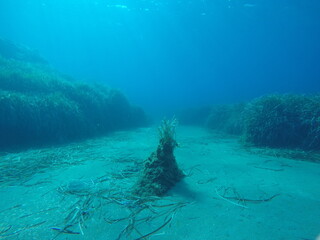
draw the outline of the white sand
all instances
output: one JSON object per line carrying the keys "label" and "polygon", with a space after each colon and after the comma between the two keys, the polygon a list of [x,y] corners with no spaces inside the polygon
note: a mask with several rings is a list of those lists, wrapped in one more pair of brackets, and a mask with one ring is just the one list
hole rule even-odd
{"label": "white sand", "polygon": [[[177,139],[181,146],[175,152],[179,166],[190,175],[175,187],[163,201],[159,200],[154,203],[158,205],[168,205],[172,203],[183,202],[188,203],[176,211],[171,221],[161,229],[152,235],[149,239],[191,240],[220,239],[245,240],[252,239],[271,239],[275,240],[286,239],[315,239],[320,232],[320,164],[306,161],[302,161],[249,153],[242,146],[238,139],[220,136],[199,128],[191,127],[178,127]],[[126,193],[136,181],[139,165],[157,146],[157,128],[146,128],[127,132],[119,132],[106,137],[55,148],[30,151],[17,154],[1,154],[1,162],[19,157],[21,162],[32,154],[35,162],[45,156],[58,158],[55,161],[65,161],[69,163],[59,167],[44,168],[30,178],[24,178],[23,173],[21,179],[8,182],[0,182],[0,239],[52,239],[59,233],[51,229],[53,227],[62,228],[67,224],[64,220],[70,213],[75,216],[77,210],[86,198],[70,194],[63,194],[57,190],[61,186],[65,188],[72,181],[79,181],[94,189],[109,189],[113,192],[106,192],[105,196],[115,194],[124,198]],[[105,219],[117,219],[128,216],[131,210],[124,202],[116,203],[94,197],[86,219],[81,226],[77,225],[69,229],[82,234],[61,234],[54,239],[117,239],[120,233],[128,224],[129,219],[115,223],[107,223]],[[161,226],[171,216],[171,212],[148,222],[144,221],[134,225],[142,235],[152,232]],[[138,215],[136,220],[148,216],[156,216],[171,208],[154,206],[152,209]],[[140,236],[134,229],[128,236],[123,235],[121,239],[136,239]],[[105,174],[106,180],[97,184],[97,179]],[[127,171],[134,174],[129,176],[124,175]],[[246,200],[239,201],[233,197]]]}

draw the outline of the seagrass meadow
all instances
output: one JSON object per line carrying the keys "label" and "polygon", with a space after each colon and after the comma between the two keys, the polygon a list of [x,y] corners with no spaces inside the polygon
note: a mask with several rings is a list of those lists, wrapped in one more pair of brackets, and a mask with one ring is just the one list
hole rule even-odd
{"label": "seagrass meadow", "polygon": [[0,40],[0,132],[0,148],[4,149],[46,145],[50,143],[64,143],[72,141],[101,135],[115,130],[126,129],[147,125],[147,117],[141,108],[131,105],[126,98],[120,91],[112,89],[103,85],[86,83],[77,81],[56,71],[39,56],[31,50],[17,46],[5,40]]}
{"label": "seagrass meadow", "polygon": [[[214,105],[210,107],[183,110],[180,114],[181,122],[187,125],[193,125],[202,126],[212,130],[227,134],[236,135],[242,137],[244,143],[262,147],[296,149],[311,151],[320,151],[320,96],[316,94],[312,95],[286,94],[274,94],[264,96],[245,103],[237,104]],[[197,114],[201,111],[206,114]]]}

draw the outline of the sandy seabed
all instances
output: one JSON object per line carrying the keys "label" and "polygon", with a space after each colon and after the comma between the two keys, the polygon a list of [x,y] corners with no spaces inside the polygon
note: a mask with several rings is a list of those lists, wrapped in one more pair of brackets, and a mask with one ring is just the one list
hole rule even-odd
{"label": "sandy seabed", "polygon": [[38,239],[71,239],[118,240],[123,239],[218,240],[222,239],[243,240],[253,239],[292,240],[313,240],[320,232],[320,163],[298,159],[294,160],[250,151],[242,145],[240,139],[228,136],[223,136],[200,128],[179,126],[177,132],[177,140],[181,146],[175,150],[177,162],[187,177],[163,198],[153,198],[143,199],[131,197],[130,192],[142,169],[144,161],[157,146],[157,129],[154,127],[114,133],[109,136],[52,148],[34,149],[19,153],[1,153],[0,162],[0,239],[21,239],[25,240]]}

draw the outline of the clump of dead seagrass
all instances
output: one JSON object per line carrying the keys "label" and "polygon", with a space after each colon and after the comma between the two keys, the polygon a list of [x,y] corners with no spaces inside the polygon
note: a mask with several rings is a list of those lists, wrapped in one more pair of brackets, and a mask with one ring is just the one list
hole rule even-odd
{"label": "clump of dead seagrass", "polygon": [[175,130],[177,125],[177,121],[174,117],[172,120],[163,120],[159,128],[159,143],[156,151],[153,152],[145,162],[144,168],[141,176],[137,183],[134,187],[133,193],[136,195],[145,197],[146,196],[163,196],[171,188],[185,176],[183,172],[179,169],[174,155],[174,150],[178,145],[175,138]]}

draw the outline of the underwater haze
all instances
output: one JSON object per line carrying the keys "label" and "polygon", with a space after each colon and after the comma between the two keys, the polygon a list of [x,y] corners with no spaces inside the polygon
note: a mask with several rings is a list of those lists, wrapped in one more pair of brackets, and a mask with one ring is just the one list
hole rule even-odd
{"label": "underwater haze", "polygon": [[320,0],[0,0],[0,239],[9,240],[302,240],[320,240]]}
{"label": "underwater haze", "polygon": [[58,70],[79,79],[102,82],[111,87],[121,89],[131,102],[142,107],[149,113],[156,115],[170,113],[179,108],[218,103],[231,103],[250,100],[256,97],[271,93],[309,93],[320,92],[320,2],[315,0],[138,0],[14,0],[0,2],[0,36],[4,38],[37,50],[42,57]]}

